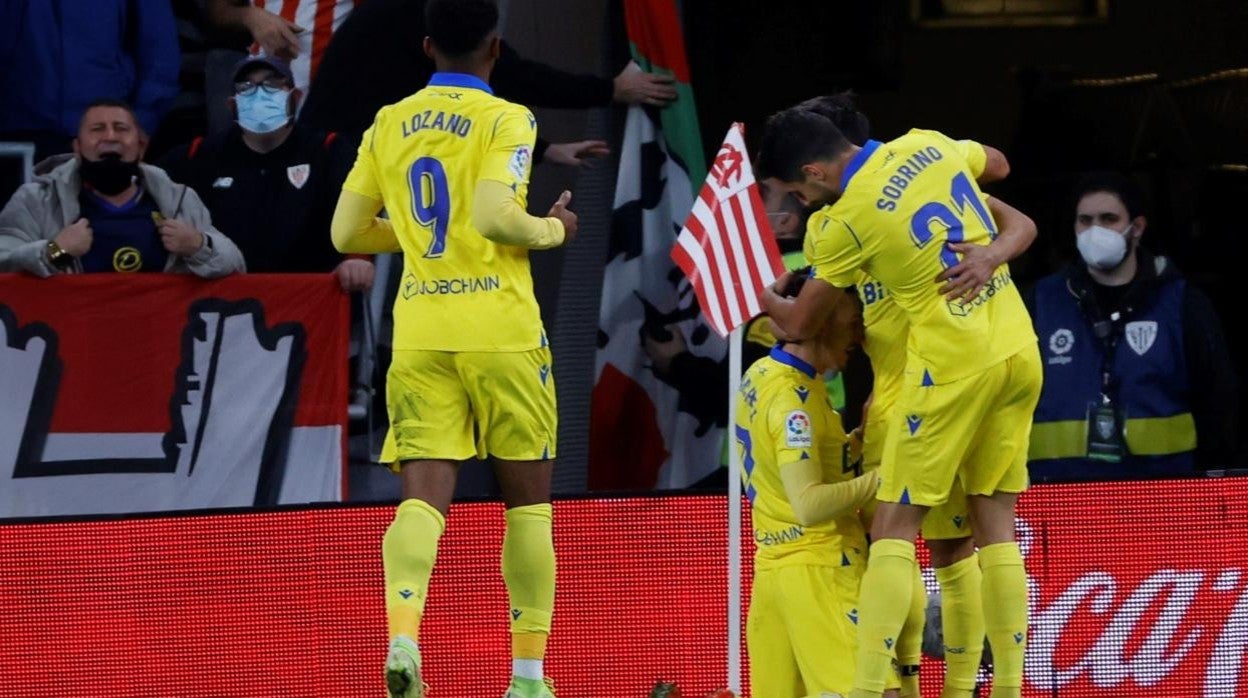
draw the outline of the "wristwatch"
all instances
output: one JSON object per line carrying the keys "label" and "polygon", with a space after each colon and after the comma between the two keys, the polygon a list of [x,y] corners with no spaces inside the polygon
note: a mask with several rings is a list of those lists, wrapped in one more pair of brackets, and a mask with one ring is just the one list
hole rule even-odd
{"label": "wristwatch", "polygon": [[49,263],[53,266],[59,269],[65,269],[72,265],[74,257],[52,240],[47,241],[47,258]]}

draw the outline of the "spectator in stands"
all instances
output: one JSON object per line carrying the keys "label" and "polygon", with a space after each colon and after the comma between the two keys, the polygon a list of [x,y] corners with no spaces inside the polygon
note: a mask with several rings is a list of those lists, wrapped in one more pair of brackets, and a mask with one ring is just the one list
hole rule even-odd
{"label": "spectator in stands", "polygon": [[132,105],[139,125],[148,134],[153,133],[178,90],[179,52],[173,14],[169,2],[135,2],[131,0],[96,0],[68,3],[41,0],[8,0],[0,4],[0,105],[0,140],[34,142],[37,148],[36,160],[68,151],[86,106],[99,98],[122,100]]}
{"label": "spectator in stands", "polygon": [[234,243],[213,228],[208,212],[194,190],[173,182],[163,170],[141,162],[147,143],[132,109],[122,101],[100,100],[86,106],[73,147],[75,155],[17,191],[0,213],[0,272],[22,270],[43,277],[65,272],[116,272],[159,271],[190,272],[203,277],[216,277],[244,270],[243,257]]}
{"label": "spectator in stands", "polygon": [[250,272],[334,272],[345,291],[362,291],[372,286],[373,264],[364,258],[345,258],[332,247],[330,224],[341,186],[356,157],[352,144],[332,133],[319,133],[294,122],[295,107],[300,97],[288,62],[274,57],[246,57],[236,67],[234,96],[230,99],[237,123],[226,132],[206,139],[199,139],[170,153],[161,163],[174,179],[185,182],[201,194],[217,226],[240,247]]}
{"label": "spectator in stands", "polygon": [[1112,172],[1085,175],[1076,188],[1075,234],[1080,259],[1058,273],[1040,280],[1028,300],[1044,359],[1044,387],[1035,416],[1031,447],[1032,476],[1053,479],[1102,479],[1191,474],[1198,467],[1226,467],[1234,454],[1237,404],[1236,381],[1219,322],[1207,297],[1188,282],[1167,258],[1151,254],[1139,244],[1147,226],[1140,190],[1128,178]]}
{"label": "spectator in stands", "polygon": [[[399,101],[424,87],[434,71],[433,60],[424,53],[419,38],[425,36],[424,0],[371,0],[360,5],[339,29],[323,55],[300,119],[314,128],[358,136],[370,125],[380,107]],[[504,42],[490,82],[497,96],[532,107],[585,108],[610,105],[611,101],[663,106],[677,97],[671,78],[643,72],[630,62],[614,79],[568,73],[522,57]],[[534,154],[534,164],[546,159],[559,164],[578,165],[586,158],[606,154],[606,144],[596,140],[551,145],[539,138]]]}

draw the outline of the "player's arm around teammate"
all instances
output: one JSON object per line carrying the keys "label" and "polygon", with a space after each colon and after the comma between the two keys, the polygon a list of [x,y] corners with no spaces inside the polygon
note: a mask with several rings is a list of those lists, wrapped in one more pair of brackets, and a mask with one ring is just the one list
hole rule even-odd
{"label": "player's arm around teammate", "polygon": [[[951,243],[947,246],[960,257],[959,263],[941,273],[934,281],[944,284],[939,291],[951,300],[973,298],[980,293],[999,267],[1015,259],[1029,248],[1036,238],[1036,227],[1028,217],[999,198],[986,196],[988,211],[998,223],[998,235],[987,245],[971,243]],[[785,272],[763,294],[760,301],[778,337],[797,339],[813,336],[819,329],[819,323],[825,315],[820,310],[848,301],[848,293],[812,276],[815,283],[803,283],[800,294],[795,297],[785,295],[785,290],[794,283],[793,272]],[[969,141],[958,141],[957,146],[971,159],[977,162],[983,157],[976,180],[984,185],[1007,177],[1010,170],[1008,159],[999,149]],[[815,216],[808,222],[811,227],[826,225],[826,219]],[[808,239],[814,230],[807,230]]]}
{"label": "player's arm around teammate", "polygon": [[758,167],[785,182],[800,199],[830,207],[812,217],[806,242],[816,278],[842,288],[853,285],[861,272],[868,272],[891,290],[911,322],[906,380],[899,402],[905,421],[895,420],[889,430],[869,565],[863,584],[860,651],[853,698],[878,697],[884,686],[913,591],[914,541],[928,508],[947,502],[954,479],[961,479],[970,495],[977,540],[988,539],[981,553],[986,627],[999,663],[993,695],[1019,696],[1027,630],[1025,569],[1016,544],[1012,542],[1013,504],[1026,486],[1026,430],[1039,388],[1035,335],[1007,269],[997,270],[990,286],[971,303],[946,301],[934,283],[940,273],[961,261],[947,244],[971,241],[986,244],[999,233],[974,180],[981,172],[954,141],[937,132],[914,130],[887,143],[872,141],[861,147],[852,146],[829,120],[792,108],[769,118]]}

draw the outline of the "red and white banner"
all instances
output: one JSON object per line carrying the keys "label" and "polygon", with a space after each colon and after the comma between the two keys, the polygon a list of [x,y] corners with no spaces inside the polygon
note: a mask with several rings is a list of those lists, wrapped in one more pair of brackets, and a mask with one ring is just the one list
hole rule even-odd
{"label": "red and white banner", "polygon": [[710,325],[723,337],[762,312],[759,296],[784,270],[783,262],[766,217],[744,141],[742,124],[733,123],[713,163],[700,193],[672,251],[672,258],[686,275],[697,294],[700,306]]}
{"label": "red and white banner", "polygon": [[[228,696],[272,695],[345,696],[379,696],[386,643],[379,542],[394,508],[369,506],[223,515],[166,516],[150,519],[0,524],[0,688],[5,698],[70,694],[89,681],[93,695]],[[1018,527],[1032,590],[1032,619],[1024,694],[1028,698],[1227,698],[1248,695],[1248,546],[1248,478],[1236,479],[1036,486],[1022,498]],[[723,683],[726,666],[726,500],[722,495],[560,501],[555,506],[559,585],[547,669],[568,696],[645,696],[658,678],[678,682],[686,696],[700,696]],[[504,527],[500,503],[454,504],[438,558],[421,634],[426,680],[439,698],[503,695],[510,675],[507,597],[497,563]],[[924,662],[923,695],[938,695],[942,666]],[[752,565],[744,567],[747,596]]]}
{"label": "red and white banner", "polygon": [[80,275],[44,279],[0,274],[0,442],[0,517],[116,513],[341,500],[344,480],[349,315],[347,298],[330,275],[240,275],[209,282],[186,275]]}

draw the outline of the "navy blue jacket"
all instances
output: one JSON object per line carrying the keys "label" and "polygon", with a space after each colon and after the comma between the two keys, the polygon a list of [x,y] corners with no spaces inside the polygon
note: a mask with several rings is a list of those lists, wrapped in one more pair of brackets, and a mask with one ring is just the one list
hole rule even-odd
{"label": "navy blue jacket", "polygon": [[70,137],[77,135],[79,121],[86,105],[98,98],[121,99],[134,106],[141,126],[151,135],[177,92],[180,55],[171,3],[158,0],[0,0],[0,106],[0,131],[51,131]]}
{"label": "navy blue jacket", "polygon": [[[1192,473],[1196,466],[1228,467],[1234,455],[1237,404],[1234,373],[1218,323],[1208,299],[1189,285],[1165,259],[1140,251],[1138,276],[1129,284],[1114,291],[1097,285],[1080,264],[1039,281],[1028,299],[1044,359],[1045,385],[1036,413],[1031,446],[1031,473],[1038,479],[1095,479],[1143,477]],[[1108,318],[1116,312],[1122,315],[1112,363],[1114,383],[1109,390],[1126,417],[1126,441],[1131,454],[1122,464],[1108,464],[1085,459],[1088,405],[1099,402],[1104,351],[1093,326],[1113,327]]]}

